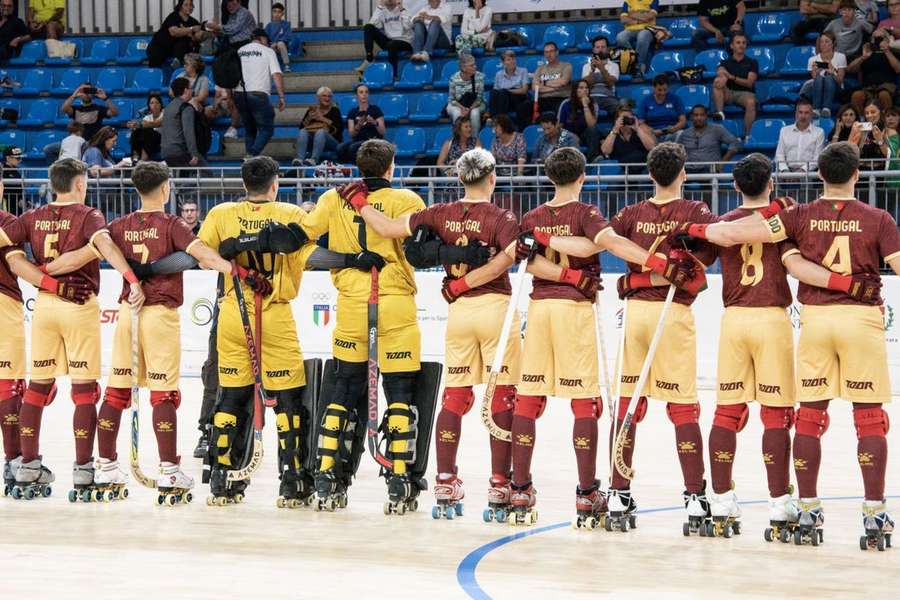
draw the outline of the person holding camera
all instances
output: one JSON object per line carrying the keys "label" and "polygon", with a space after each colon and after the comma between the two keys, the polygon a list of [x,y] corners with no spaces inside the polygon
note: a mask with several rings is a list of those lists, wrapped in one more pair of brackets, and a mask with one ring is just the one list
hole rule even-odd
{"label": "person holding camera", "polygon": [[592,56],[588,63],[584,65],[581,77],[591,86],[590,95],[599,108],[610,114],[614,114],[620,102],[616,95],[615,86],[620,76],[620,69],[617,63],[609,59],[609,40],[603,36],[598,36],[592,39]]}
{"label": "person holding camera", "polygon": [[887,129],[883,116],[883,112],[879,105],[873,101],[865,106],[864,120],[853,124],[847,141],[858,146],[860,155],[860,170],[883,170],[886,165],[886,159],[890,157],[890,148],[887,142]]}
{"label": "person holding camera", "polygon": [[[119,113],[118,108],[103,89],[95,87],[90,83],[85,83],[80,86],[66,99],[61,108],[61,112],[69,116],[74,122],[82,124],[84,128],[83,138],[90,141],[103,126],[104,119],[108,117],[116,117]],[[61,144],[57,142],[44,146],[43,151],[47,164],[52,164],[59,158]],[[103,102],[103,104],[93,102],[95,97]],[[75,104],[76,100],[80,100],[80,104]]]}
{"label": "person holding camera", "polygon": [[825,31],[818,38],[816,44],[817,53],[809,58],[808,63],[811,79],[804,83],[800,90],[800,95],[811,100],[816,117],[830,117],[835,97],[842,89],[847,67],[847,59],[843,53],[835,51],[835,35],[829,31]]}
{"label": "person holding camera", "polygon": [[478,136],[481,125],[481,117],[486,105],[484,99],[484,89],[485,77],[483,73],[477,71],[475,58],[470,54],[464,53],[459,55],[459,70],[450,77],[449,84],[449,102],[446,108],[450,121],[454,123],[461,118],[467,118],[471,123],[474,138]]}
{"label": "person holding camera", "polygon": [[632,165],[626,169],[629,174],[639,173],[645,171],[648,152],[658,143],[656,139],[649,128],[638,126],[634,113],[629,106],[619,106],[613,128],[603,141],[601,145],[601,153],[609,159],[616,160],[620,163]]}
{"label": "person holding camera", "polygon": [[774,160],[779,171],[784,172],[788,171],[814,173],[817,169],[817,160],[824,146],[824,133],[822,129],[812,124],[813,112],[812,103],[807,99],[802,97],[796,102],[795,113],[795,123],[783,127],[780,131]]}
{"label": "person holding camera", "polygon": [[851,97],[851,103],[859,114],[863,114],[866,105],[875,100],[883,111],[893,105],[893,95],[896,90],[896,78],[900,71],[900,61],[891,49],[887,33],[882,29],[874,31],[871,42],[863,45],[862,54],[848,65],[848,73],[858,74],[860,83],[860,89],[854,91]]}

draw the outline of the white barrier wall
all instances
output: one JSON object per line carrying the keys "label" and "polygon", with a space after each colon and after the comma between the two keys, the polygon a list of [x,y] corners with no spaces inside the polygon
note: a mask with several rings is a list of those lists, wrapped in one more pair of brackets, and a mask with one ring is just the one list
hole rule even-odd
{"label": "white barrier wall", "polygon": [[[309,272],[304,274],[300,296],[292,304],[303,352],[308,356],[328,357],[331,353],[331,336],[335,321],[337,295],[328,272]],[[215,297],[215,273],[191,270],[185,274],[185,301],[181,310],[182,332],[182,368],[185,375],[198,375],[206,357],[209,326]],[[697,329],[698,386],[711,390],[715,385],[719,325],[723,310],[721,302],[721,276],[709,274],[709,289],[702,293],[693,306]],[[442,360],[447,305],[440,292],[443,273],[419,271],[416,275],[419,290],[417,301],[424,358]],[[900,395],[900,277],[884,277],[885,325],[893,395]],[[121,279],[114,271],[104,270],[100,296],[104,374],[108,367],[115,324],[118,316],[117,299],[121,289]],[[608,359],[615,361],[616,341],[621,323],[621,304],[615,294],[616,274],[604,274],[603,310]],[[26,327],[30,326],[30,312],[36,291],[23,281],[22,286],[26,302]],[[521,298],[522,322],[524,327],[530,287],[530,279]],[[799,305],[793,305],[790,310],[796,333],[799,327]],[[794,291],[797,283],[791,280]]]}

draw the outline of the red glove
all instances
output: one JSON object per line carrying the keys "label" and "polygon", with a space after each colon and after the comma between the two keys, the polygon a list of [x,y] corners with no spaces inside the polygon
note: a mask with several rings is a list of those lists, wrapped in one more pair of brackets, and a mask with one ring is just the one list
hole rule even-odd
{"label": "red glove", "polygon": [[563,268],[559,281],[573,286],[583,295],[589,300],[594,301],[599,290],[603,289],[599,278],[583,270]]}
{"label": "red glove", "polygon": [[264,297],[270,295],[273,291],[272,285],[267,278],[257,271],[253,269],[246,269],[236,263],[232,263],[234,268],[231,274],[236,274],[254,293]]}
{"label": "red glove", "polygon": [[550,234],[539,230],[534,230],[521,233],[518,237],[516,247],[516,260],[520,261],[528,259],[529,260],[540,251],[541,247],[548,247],[550,242]]}
{"label": "red glove", "polygon": [[86,283],[77,280],[71,281],[58,280],[48,275],[44,275],[39,285],[40,289],[50,292],[65,300],[79,305],[83,305],[91,297],[92,291]]}
{"label": "red glove", "polygon": [[705,270],[701,262],[687,251],[675,248],[669,251],[667,258],[663,259],[654,255],[650,256],[645,264],[653,272],[657,273],[677,287],[695,295],[706,288]]}
{"label": "red glove", "polygon": [[337,192],[342,200],[354,208],[358,213],[364,206],[368,206],[367,198],[368,192],[366,184],[362,180],[349,183],[337,188]]}
{"label": "red glove", "polygon": [[874,305],[878,305],[882,304],[882,298],[880,294],[882,283],[878,275],[870,273],[864,273],[847,276],[834,273],[830,276],[827,287],[832,290],[841,291],[848,294],[852,298],[866,304]]}
{"label": "red glove", "polygon": [[769,206],[759,211],[763,218],[767,220],[773,216],[790,207],[796,205],[796,201],[792,197],[787,196],[783,197],[777,197],[770,202]]}
{"label": "red glove", "polygon": [[629,272],[619,278],[617,282],[617,290],[619,298],[623,300],[634,293],[641,288],[653,287],[651,280],[651,272],[637,273]]}
{"label": "red glove", "polygon": [[463,294],[471,289],[464,278],[454,279],[444,278],[442,289],[442,294],[444,298],[448,303],[452,303]]}
{"label": "red glove", "polygon": [[693,244],[694,239],[706,239],[706,229],[711,224],[699,224],[686,222],[680,224],[667,236],[666,241],[670,248],[677,248],[681,249],[689,247]]}

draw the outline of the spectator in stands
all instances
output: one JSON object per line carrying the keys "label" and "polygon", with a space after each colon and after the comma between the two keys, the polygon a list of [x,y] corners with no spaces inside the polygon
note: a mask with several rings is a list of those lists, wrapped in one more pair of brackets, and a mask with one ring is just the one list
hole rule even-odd
{"label": "spectator in stands", "polygon": [[882,110],[876,102],[870,102],[865,106],[864,121],[854,123],[848,141],[857,145],[860,151],[860,168],[870,170],[883,170],[886,164],[885,160],[889,157],[890,149],[886,140],[885,123],[882,117]]}
{"label": "spectator in stands", "polygon": [[452,29],[452,9],[445,0],[427,0],[429,4],[417,13],[412,19],[414,33],[413,42],[413,54],[411,58],[414,61],[428,62],[435,49],[447,49],[451,47]]}
{"label": "spectator in stands", "polygon": [[[527,161],[527,147],[523,134],[517,131],[513,122],[509,115],[502,114],[495,117],[493,128],[495,136],[491,148],[491,152],[495,158],[498,167],[505,165],[518,165],[518,175],[523,175],[523,168]],[[512,175],[512,168],[504,169],[498,168],[498,174]]]}
{"label": "spectator in stands", "polygon": [[850,104],[846,104],[840,108],[837,114],[837,120],[832,130],[828,133],[827,143],[843,142],[848,140],[853,126],[859,119],[859,115],[854,107]]}
{"label": "spectator in stands", "polygon": [[4,64],[10,59],[19,56],[23,46],[32,39],[28,28],[24,21],[14,15],[15,4],[13,0],[0,0],[0,64]]}
{"label": "spectator in stands", "polygon": [[198,205],[195,201],[187,200],[182,202],[180,210],[180,216],[187,224],[195,235],[197,236],[202,225]]}
{"label": "spectator in stands", "polygon": [[154,34],[147,48],[148,64],[152,67],[162,67],[170,71],[173,58],[183,65],[185,54],[198,52],[200,43],[206,35],[199,21],[190,16],[194,9],[194,0],[177,0],[174,11],[165,18],[160,27]]}
{"label": "spectator in stands", "polygon": [[84,125],[74,121],[70,121],[67,125],[67,129],[70,134],[61,141],[58,159],[72,158],[81,161],[87,142],[84,138]]}
{"label": "spectator in stands", "polygon": [[23,183],[10,181],[22,179],[22,175],[19,170],[24,154],[23,150],[16,146],[8,146],[3,152],[2,174],[0,174],[0,208],[8,212],[19,215],[25,212]]}
{"label": "spectator in stands", "polygon": [[81,159],[89,168],[89,174],[94,177],[109,177],[114,175],[116,168],[131,166],[130,159],[124,159],[117,163],[113,163],[112,151],[116,145],[118,137],[116,130],[110,126],[104,126],[93,136]]}
{"label": "spectator in stands", "polygon": [[201,56],[195,53],[190,53],[185,55],[184,60],[184,71],[180,76],[187,79],[192,89],[193,95],[191,99],[191,103],[197,111],[204,112],[209,96],[209,78],[204,74],[205,68],[205,64]]}
{"label": "spectator in stands", "polygon": [[271,8],[271,15],[272,21],[265,28],[269,41],[270,47],[277,52],[281,59],[282,71],[286,73],[291,73],[289,46],[291,42],[292,32],[290,21],[285,20],[285,6],[279,2],[275,2]]}
{"label": "spectator in stands", "polygon": [[[690,172],[709,172],[718,168],[718,163],[730,161],[735,154],[742,149],[741,141],[722,125],[717,123],[712,124],[708,123],[708,112],[706,106],[698,104],[691,109],[691,126],[680,131],[675,135],[674,140],[685,148],[687,155],[687,162],[686,169]],[[727,148],[723,156],[722,149],[724,144]],[[696,163],[717,163],[712,165]]]}
{"label": "spectator in stands", "polygon": [[603,36],[598,36],[592,39],[592,55],[588,63],[584,65],[581,76],[591,87],[590,95],[600,108],[610,114],[614,114],[619,104],[619,100],[616,96],[615,86],[620,76],[620,69],[617,63],[609,59],[609,43],[607,38]]}
{"label": "spectator in stands", "polygon": [[481,117],[485,109],[484,89],[485,77],[483,73],[477,71],[475,58],[470,54],[459,54],[459,70],[450,77],[449,84],[449,100],[446,110],[452,123],[461,118],[469,118],[474,134],[477,138],[480,131],[481,123]]}
{"label": "spectator in stands", "polygon": [[241,0],[225,0],[224,5],[225,9],[222,22],[206,21],[206,29],[223,38],[226,44],[236,47],[242,47],[257,38],[254,32],[258,31],[256,19],[246,6],[242,4]]}
{"label": "spectator in stands", "polygon": [[653,94],[643,97],[637,109],[636,114],[642,125],[650,128],[655,137],[667,142],[666,137],[681,131],[686,125],[685,107],[680,98],[674,94],[669,92],[669,80],[667,74],[659,74],[654,77],[652,82],[653,88]]}
{"label": "spectator in stands", "polygon": [[27,14],[28,25],[32,39],[60,39],[65,31],[65,22],[66,0],[29,0]]}
{"label": "spectator in stands", "polygon": [[633,111],[627,106],[619,106],[613,128],[601,144],[601,151],[607,158],[616,160],[620,163],[639,165],[626,168],[628,173],[639,173],[647,169],[645,165],[648,152],[658,143],[649,128],[639,127]]}
{"label": "spectator in stands", "polygon": [[812,104],[806,98],[801,98],[796,102],[795,113],[795,123],[783,127],[780,131],[775,156],[776,167],[780,171],[807,172],[812,173],[816,171],[818,157],[824,147],[824,132],[817,126],[812,124],[813,112]]}
{"label": "spectator in stands", "polygon": [[893,105],[893,96],[896,90],[896,81],[897,75],[900,71],[900,61],[893,52],[886,31],[879,30],[873,33],[871,42],[863,45],[862,54],[848,65],[848,72],[859,75],[860,88],[852,92],[851,102],[859,114],[863,114],[865,106],[872,100],[876,100],[883,110]]}
{"label": "spectator in stands", "polygon": [[[500,115],[517,114],[517,109],[520,104],[526,101],[529,87],[529,75],[525,67],[518,67],[515,52],[507,50],[502,53],[502,68],[495,74],[492,91],[490,97],[490,115],[495,119]],[[523,128],[527,123],[519,126]]]}
{"label": "spectator in stands", "polygon": [[383,139],[386,129],[384,115],[379,107],[369,103],[369,87],[363,84],[356,86],[356,95],[358,106],[350,110],[347,116],[347,125],[350,141],[341,144],[338,148],[338,155],[340,160],[345,163],[355,163],[356,154],[362,143],[370,139]]}
{"label": "spectator in stands", "polygon": [[160,127],[162,126],[163,106],[161,94],[153,92],[148,95],[146,113],[141,120],[130,120],[127,125],[132,131],[130,140],[132,161],[136,163],[141,160],[158,160],[161,148],[161,140]]}
{"label": "spectator in stands", "polygon": [[651,49],[655,39],[654,32],[649,28],[656,25],[656,18],[659,6],[658,0],[625,0],[619,17],[625,29],[616,36],[616,46],[620,49],[624,48],[636,50],[639,78],[643,79],[649,64]]}
{"label": "spectator in stands", "polygon": [[724,105],[729,104],[734,104],[744,109],[744,131],[749,132],[752,124],[756,119],[756,106],[755,85],[759,71],[758,62],[754,59],[746,56],[748,41],[746,34],[738,33],[732,37],[731,45],[732,55],[721,62],[718,67],[712,90],[713,103],[717,118],[724,120]]}
{"label": "spectator in stands", "polygon": [[480,141],[474,132],[470,121],[462,116],[454,121],[452,138],[444,141],[440,150],[436,164],[440,167],[446,167],[444,170],[447,175],[452,176],[456,176],[456,162],[464,153],[477,147],[481,147]]}
{"label": "spectator in stands", "polygon": [[[890,152],[890,159],[886,168],[893,171],[900,170],[900,136],[900,111],[893,106],[884,112],[885,126],[885,139]],[[888,187],[896,187],[900,186],[900,180],[891,177],[888,181]]]}
{"label": "spectator in stands", "polygon": [[[323,86],[318,89],[316,94],[318,105],[308,110],[303,120],[297,141],[297,158],[292,162],[296,167],[305,164],[312,166],[320,164],[323,152],[335,151],[339,145],[343,132],[343,120],[339,108],[333,101],[333,93],[331,89]],[[312,150],[310,156],[307,160],[310,139],[312,139]]]}
{"label": "spectator in stands", "polygon": [[870,32],[875,29],[880,19],[878,6],[876,0],[855,0],[855,11],[858,18],[868,22],[871,26]]}
{"label": "spectator in stands", "polygon": [[[873,31],[873,25],[864,19],[857,16],[854,0],[842,0],[838,18],[830,22],[823,32],[833,34],[834,49],[845,56],[848,60],[852,60],[860,54],[863,43]],[[819,43],[820,37],[817,41],[817,52]]]}
{"label": "spectator in stands", "polygon": [[535,111],[538,115],[548,112],[557,113],[562,102],[571,95],[571,90],[573,69],[571,63],[559,61],[559,53],[558,46],[553,42],[548,42],[544,45],[543,52],[545,63],[537,68],[533,76],[532,87],[532,93],[537,92],[538,98],[538,104],[536,111],[531,97],[519,105],[518,112],[520,123],[529,123],[536,119]]}
{"label": "spectator in stands", "polygon": [[[84,125],[84,136],[85,140],[91,140],[103,126],[104,119],[108,117],[116,117],[119,113],[118,108],[111,100],[103,89],[97,88],[88,82],[78,87],[66,100],[61,107],[61,112],[67,115],[74,121]],[[43,150],[47,164],[51,164],[59,158],[61,144],[57,142],[46,145]],[[95,96],[106,103],[102,105],[94,102]],[[80,104],[75,104],[76,99],[80,99]]]}
{"label": "spectator in stands", "polygon": [[727,47],[729,38],[732,34],[743,31],[743,22],[746,11],[746,6],[743,0],[736,2],[732,0],[700,0],[698,8],[699,26],[691,35],[691,45],[697,52],[709,48],[708,42],[709,38],[715,38],[716,46]]}
{"label": "spectator in stands", "polygon": [[365,58],[355,71],[362,73],[374,60],[374,44],[388,52],[389,61],[393,67],[394,77],[398,77],[398,65],[401,53],[412,51],[412,22],[408,12],[403,5],[402,0],[383,0],[374,11],[368,23],[363,27]]}
{"label": "spectator in stands", "polygon": [[484,48],[489,52],[493,51],[493,46],[495,34],[491,28],[492,16],[492,9],[486,6],[487,0],[468,0],[468,7],[463,13],[461,22],[460,35],[457,36],[455,45],[458,53],[470,53],[472,48]]}
{"label": "spectator in stands", "polygon": [[883,30],[889,35],[889,39],[900,41],[900,0],[887,0],[887,5],[889,14],[888,18],[880,21],[875,30]]}
{"label": "spectator in stands", "polygon": [[177,78],[172,82],[171,89],[173,98],[164,109],[161,130],[161,157],[171,167],[201,166],[206,164],[205,157],[201,154],[196,137],[194,121],[197,116],[196,111],[190,105],[192,90],[187,79],[183,78]]}
{"label": "spectator in stands", "polygon": [[545,112],[539,118],[539,123],[542,129],[542,132],[537,140],[533,154],[533,161],[541,165],[549,155],[554,151],[563,147],[568,147],[579,148],[579,140],[575,135],[561,126],[557,119],[557,114],[550,112]]}
{"label": "spectator in stands", "polygon": [[564,101],[560,106],[557,120],[562,127],[577,136],[581,145],[588,148],[587,156],[590,160],[599,153],[600,137],[597,127],[599,115],[599,107],[590,96],[590,86],[585,80],[579,80],[574,84],[570,98]]}
{"label": "spectator in stands", "polygon": [[275,113],[270,101],[270,94],[273,80],[279,97],[278,110],[282,113],[286,107],[285,94],[280,66],[274,51],[268,47],[268,39],[264,29],[256,29],[253,33],[253,42],[242,47],[238,52],[241,62],[243,81],[241,88],[233,91],[234,101],[241,118],[245,132],[246,158],[260,155],[273,134]]}
{"label": "spectator in stands", "polygon": [[806,35],[810,33],[821,33],[836,15],[839,7],[839,0],[800,0],[799,11],[803,18],[791,27],[791,37],[794,44],[799,46],[806,44]]}
{"label": "spectator in stands", "polygon": [[800,95],[809,99],[813,104],[815,115],[830,118],[835,97],[842,89],[847,67],[847,60],[844,54],[840,52],[835,52],[835,34],[829,31],[824,31],[818,38],[816,44],[817,53],[809,58],[808,63],[811,79],[804,83],[800,90]]}

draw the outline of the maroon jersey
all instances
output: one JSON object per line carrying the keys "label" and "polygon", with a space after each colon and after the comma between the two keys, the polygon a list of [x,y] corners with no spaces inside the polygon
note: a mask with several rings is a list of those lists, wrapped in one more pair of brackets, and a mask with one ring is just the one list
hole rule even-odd
{"label": "maroon jersey", "polygon": [[[832,200],[821,198],[809,204],[793,206],[770,219],[768,225],[774,241],[779,241],[788,237],[795,241],[802,256],[812,262],[822,265],[833,272],[845,275],[867,273],[878,274],[882,258],[886,261],[900,256],[900,234],[895,221],[887,212],[856,200]],[[800,303],[814,305],[845,304],[865,305],[842,292],[808,285],[800,282],[798,296]]]}
{"label": "maroon jersey", "polygon": [[[666,237],[681,223],[687,222],[700,223],[711,223],[717,220],[703,202],[680,199],[675,199],[661,204],[647,200],[622,208],[612,220],[612,226],[616,233],[627,238],[641,247],[658,256],[665,258],[670,250]],[[641,300],[663,301],[667,294],[668,286],[640,288],[630,297]],[[705,265],[711,264],[715,258],[716,250],[708,244],[703,244],[700,250],[693,253]],[[675,302],[690,306],[696,297],[678,288],[674,297]],[[643,265],[628,263],[629,270],[637,273],[649,271]]]}
{"label": "maroon jersey", "polygon": [[[185,251],[198,240],[190,227],[182,218],[159,211],[138,211],[116,219],[110,223],[109,229],[112,239],[121,250],[126,259],[146,264],[160,259],[178,251]],[[145,305],[162,305],[172,308],[178,308],[183,303],[183,277],[181,272],[172,274],[154,276],[141,283],[146,298]],[[128,282],[123,280],[123,288],[119,301],[127,299],[130,290]]]}
{"label": "maroon jersey", "polygon": [[20,246],[25,240],[25,233],[19,220],[13,215],[5,211],[0,210],[0,240],[3,246],[11,245],[12,246]]}
{"label": "maroon jersey", "polygon": [[[79,203],[53,203],[27,211],[21,218],[26,238],[30,244],[35,261],[39,264],[47,264],[63,253],[77,250],[92,242],[95,236],[99,233],[107,231],[105,219],[99,211]],[[89,285],[96,295],[99,291],[100,275],[99,260],[92,260],[81,268],[65,276],[66,279],[78,279]]]}
{"label": "maroon jersey", "polygon": [[21,250],[21,245],[24,235],[16,217],[4,211],[0,211],[0,238],[7,237],[2,241],[11,243],[0,250],[0,293],[22,303],[22,296],[16,276],[11,272],[6,261],[7,256],[11,251]]}
{"label": "maroon jersey", "polygon": [[[560,205],[544,204],[529,212],[523,217],[522,226],[523,231],[541,230],[553,236],[571,236],[584,237],[596,242],[600,234],[611,226],[597,207],[580,202],[573,201]],[[562,282],[546,280],[534,277],[531,299],[567,299],[579,301],[590,301],[573,286]],[[599,253],[589,257],[575,257],[566,255],[545,247],[541,252],[548,260],[565,268],[584,270],[599,278],[600,274]]]}
{"label": "maroon jersey", "polygon": [[[465,246],[472,240],[476,240],[503,253],[515,245],[519,231],[517,219],[512,212],[500,208],[489,202],[474,202],[458,201],[451,203],[434,205],[422,211],[409,215],[409,229],[411,233],[420,225],[427,225],[444,243]],[[511,294],[511,287],[508,273],[504,272],[500,277],[466,292],[462,296],[477,296],[490,293]],[[472,267],[464,264],[443,265],[449,278],[456,279],[463,278]]]}
{"label": "maroon jersey", "polygon": [[[791,304],[792,298],[782,258],[797,246],[787,240],[777,244],[752,243],[718,248],[722,277],[722,294],[724,306],[757,307],[786,307]],[[721,221],[735,221],[753,214],[754,209],[738,208],[721,217]]]}

